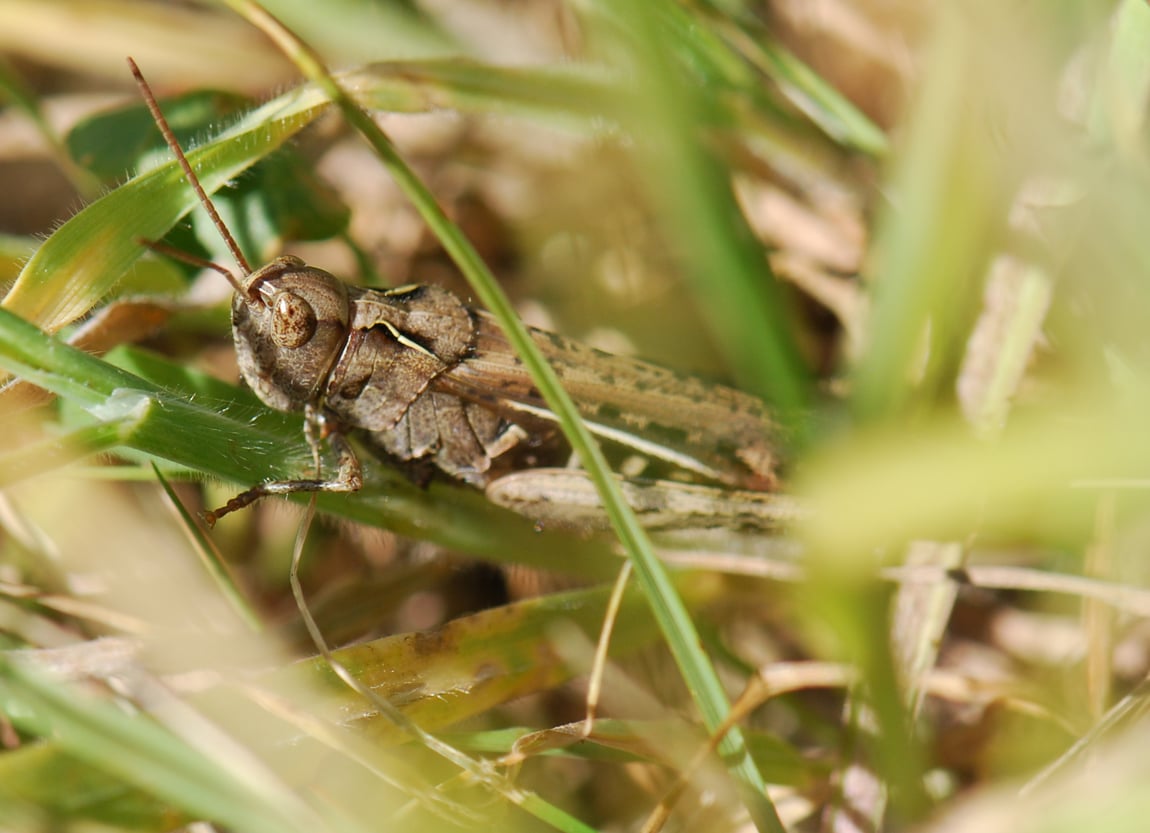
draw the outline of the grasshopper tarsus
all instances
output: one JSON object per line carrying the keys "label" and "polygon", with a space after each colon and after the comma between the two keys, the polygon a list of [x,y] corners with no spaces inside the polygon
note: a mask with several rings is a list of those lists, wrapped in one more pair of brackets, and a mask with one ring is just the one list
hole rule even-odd
{"label": "grasshopper tarsus", "polygon": [[303,479],[265,482],[251,488],[235,496],[220,508],[202,513],[203,519],[210,529],[220,518],[246,507],[265,497],[277,495],[282,496],[299,493],[322,492],[354,492],[362,489],[362,476],[357,463],[355,472],[349,475],[341,475],[331,480],[315,479]]}
{"label": "grasshopper tarsus", "polygon": [[299,492],[354,491],[350,488],[335,489],[330,487],[334,481],[312,480],[294,480],[290,481],[270,481],[257,485],[233,497],[221,507],[203,513],[202,517],[208,528],[213,528],[217,521],[225,516],[249,506],[264,497],[275,495],[285,495]]}
{"label": "grasshopper tarsus", "polygon": [[269,481],[257,485],[233,497],[222,507],[203,513],[202,518],[210,529],[220,518],[246,507],[266,496],[314,492],[354,492],[362,489],[363,481],[361,464],[343,434],[337,431],[331,431],[325,437],[339,455],[339,467],[335,477],[328,479],[321,478]]}
{"label": "grasshopper tarsus", "polygon": [[[202,518],[210,530],[221,518],[232,513],[245,508],[263,497],[282,492],[269,491],[265,487],[278,482],[275,481],[255,486],[235,496],[229,500],[221,507],[201,513]],[[295,483],[306,483],[311,481],[291,481]]]}

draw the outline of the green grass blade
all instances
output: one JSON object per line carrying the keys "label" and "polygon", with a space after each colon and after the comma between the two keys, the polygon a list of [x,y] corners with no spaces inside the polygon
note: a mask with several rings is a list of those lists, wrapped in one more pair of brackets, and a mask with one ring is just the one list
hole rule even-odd
{"label": "green grass blade", "polygon": [[882,130],[780,42],[770,30],[751,15],[730,16],[704,5],[689,9],[674,5],[664,5],[661,10],[667,24],[677,30],[685,45],[695,42],[709,54],[714,65],[738,68],[725,74],[728,83],[733,83],[748,99],[761,101],[764,97],[762,79],[746,70],[745,62],[779,85],[780,93],[816,125],[821,132],[841,146],[845,145],[874,156],[884,155],[888,149],[888,142]]}
{"label": "green grass blade", "polygon": [[[983,30],[958,12],[944,10],[935,31],[922,85],[909,119],[892,184],[892,199],[880,218],[874,261],[882,276],[874,291],[867,351],[856,371],[852,404],[857,415],[869,420],[944,396],[962,352],[979,297],[978,290],[995,247],[1002,243],[1010,202],[1028,164],[1035,164],[1006,149],[986,126],[985,115],[1007,107],[991,74],[994,70],[982,60],[993,51]],[[1010,88],[1019,107],[1024,107],[1023,94],[1041,98],[1045,93],[1019,85]],[[1036,114],[1027,131],[1040,131],[1041,116]],[[1026,146],[1025,136],[1015,136],[1015,145]]]}
{"label": "green grass blade", "polygon": [[502,67],[467,59],[452,59],[377,63],[337,76],[342,86],[365,108],[389,112],[424,112],[436,108],[450,108],[461,112],[496,113],[527,117],[533,120],[588,131],[605,119],[619,118],[623,113],[611,111],[613,77],[603,69],[579,65],[556,67]]}
{"label": "green grass blade", "polygon": [[131,434],[131,420],[112,420],[85,427],[10,451],[0,453],[0,487],[7,486],[22,479],[43,474],[89,455],[112,450],[123,445]]}

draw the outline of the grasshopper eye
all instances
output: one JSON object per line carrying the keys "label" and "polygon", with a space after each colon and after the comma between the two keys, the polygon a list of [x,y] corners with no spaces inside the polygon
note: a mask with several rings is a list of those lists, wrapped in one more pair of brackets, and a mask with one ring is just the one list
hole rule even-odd
{"label": "grasshopper eye", "polygon": [[300,296],[289,292],[282,292],[275,299],[272,318],[272,338],[279,347],[296,348],[308,342],[316,331],[317,319],[312,306]]}

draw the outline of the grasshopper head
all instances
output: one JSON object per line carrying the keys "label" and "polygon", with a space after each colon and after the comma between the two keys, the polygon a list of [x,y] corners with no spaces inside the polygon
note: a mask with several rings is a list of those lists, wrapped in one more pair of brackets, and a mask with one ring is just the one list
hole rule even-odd
{"label": "grasshopper head", "polygon": [[283,255],[243,279],[242,290],[235,293],[232,309],[233,332],[239,366],[244,379],[264,403],[277,410],[296,411],[317,399],[348,337],[349,299],[344,284],[328,272],[307,265],[298,258]]}
{"label": "grasshopper head", "polygon": [[128,62],[149,111],[187,179],[245,276],[242,280],[228,268],[178,254],[153,243],[146,244],[175,255],[183,260],[221,272],[236,290],[233,302],[233,333],[241,374],[263,402],[281,411],[301,410],[319,397],[322,388],[348,337],[349,301],[345,286],[331,274],[306,265],[301,259],[286,255],[253,272],[240,248],[219,215],[180,146],[137,64],[129,57]]}

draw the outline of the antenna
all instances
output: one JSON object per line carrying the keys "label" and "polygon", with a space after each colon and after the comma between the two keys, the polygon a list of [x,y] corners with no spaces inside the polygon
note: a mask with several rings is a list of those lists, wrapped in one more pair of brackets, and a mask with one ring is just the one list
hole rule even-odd
{"label": "antenna", "polygon": [[[165,141],[179,163],[186,177],[238,265],[245,275],[250,275],[252,270],[234,238],[222,220],[193,170],[161,110],[151,89],[134,60],[130,56],[127,61],[145,102]],[[243,285],[228,268],[197,260],[198,265],[208,266],[225,275],[238,293],[244,294]],[[148,243],[152,248],[159,248],[156,244]],[[161,248],[165,251],[171,252],[166,246]]]}

